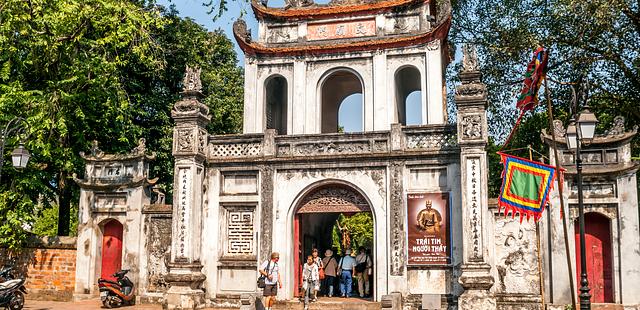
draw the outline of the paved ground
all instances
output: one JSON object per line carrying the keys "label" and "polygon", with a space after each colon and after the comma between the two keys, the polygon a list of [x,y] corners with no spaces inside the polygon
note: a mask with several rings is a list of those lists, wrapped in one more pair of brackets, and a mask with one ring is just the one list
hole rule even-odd
{"label": "paved ground", "polygon": [[[26,300],[25,306],[24,310],[103,310],[100,300],[96,299],[95,299],[76,302],[62,302],[44,301]],[[339,309],[334,305],[339,304],[347,304],[369,303],[367,299],[351,298],[331,298],[321,297],[318,303],[312,303],[316,308],[328,310],[333,309]],[[160,310],[163,308],[159,305],[150,305],[146,304],[120,308],[124,310]],[[277,309],[297,309],[297,307],[302,308],[302,304],[295,301],[291,301],[286,303],[279,303]],[[225,310],[223,309],[206,308],[209,310]],[[347,309],[354,308],[346,306]]]}
{"label": "paved ground", "polygon": [[[27,310],[94,310],[103,309],[100,300],[89,300],[77,302],[62,302],[42,301],[26,300],[24,309]],[[125,307],[121,309],[142,310],[160,310],[163,308],[159,305],[137,305],[133,307]]]}

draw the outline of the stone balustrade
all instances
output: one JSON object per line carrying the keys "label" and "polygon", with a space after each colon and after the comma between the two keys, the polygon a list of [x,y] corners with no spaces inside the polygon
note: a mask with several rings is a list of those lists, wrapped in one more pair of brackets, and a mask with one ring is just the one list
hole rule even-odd
{"label": "stone balustrade", "polygon": [[208,156],[209,161],[241,160],[267,158],[292,159],[304,157],[381,155],[395,155],[407,152],[430,152],[434,153],[459,151],[455,124],[445,125],[401,126],[395,123],[390,131],[384,131],[360,133],[342,133],[322,134],[277,136],[273,130],[269,130],[264,134],[227,135],[209,137]]}

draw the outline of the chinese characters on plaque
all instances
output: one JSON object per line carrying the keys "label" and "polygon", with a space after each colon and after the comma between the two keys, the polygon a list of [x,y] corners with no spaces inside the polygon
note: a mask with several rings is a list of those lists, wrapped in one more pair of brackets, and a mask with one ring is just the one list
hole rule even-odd
{"label": "chinese characters on plaque", "polygon": [[189,220],[189,214],[190,204],[189,195],[191,191],[191,179],[189,175],[189,169],[179,169],[179,193],[178,220],[179,218],[178,227],[178,236],[179,242],[178,257],[182,258],[186,257],[185,249],[186,237],[186,230]]}
{"label": "chinese characters on plaque", "polygon": [[408,265],[445,265],[450,263],[450,258],[449,197],[449,193],[422,193],[420,194],[408,194],[407,200],[408,232]]}
{"label": "chinese characters on plaque", "polygon": [[471,231],[473,240],[472,255],[472,259],[481,259],[481,254],[482,244],[480,226],[481,228],[481,217],[480,174],[480,159],[475,157],[467,159],[467,196],[469,200],[470,210]]}
{"label": "chinese characters on plaque", "polygon": [[376,27],[375,20],[372,19],[368,20],[362,20],[345,22],[333,23],[312,24],[308,25],[307,34],[307,40],[311,41],[318,40],[323,40],[360,37],[375,36],[376,34]]}

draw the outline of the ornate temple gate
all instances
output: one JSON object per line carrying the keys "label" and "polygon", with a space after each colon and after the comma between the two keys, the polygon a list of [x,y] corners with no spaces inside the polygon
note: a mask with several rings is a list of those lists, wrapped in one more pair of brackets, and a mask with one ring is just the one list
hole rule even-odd
{"label": "ornate temple gate", "polygon": [[294,253],[295,275],[294,296],[298,296],[300,292],[302,273],[302,265],[306,261],[305,256],[310,255],[313,248],[318,248],[320,251],[320,256],[324,258],[324,250],[329,249],[331,244],[323,243],[326,239],[319,238],[318,234],[312,233],[320,231],[331,240],[333,226],[340,214],[351,215],[361,212],[372,212],[368,202],[363,195],[356,190],[346,185],[340,184],[327,184],[319,187],[312,191],[303,198],[299,205],[294,217]]}

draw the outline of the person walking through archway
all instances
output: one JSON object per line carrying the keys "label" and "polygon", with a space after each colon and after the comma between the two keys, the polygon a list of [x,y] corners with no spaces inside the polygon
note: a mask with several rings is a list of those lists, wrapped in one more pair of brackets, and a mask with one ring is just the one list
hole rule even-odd
{"label": "person walking through archway", "polygon": [[[324,268],[323,262],[321,257],[319,257],[319,253],[317,248],[312,249],[312,255],[313,263],[317,266],[319,273],[319,280],[323,280],[326,276],[324,273],[323,266]],[[313,301],[317,301],[317,296],[318,292],[320,289],[320,282],[318,282],[318,284],[314,287],[313,294]]]}
{"label": "person walking through archway", "polygon": [[333,251],[328,248],[325,252],[325,256],[322,260],[324,268],[325,278],[322,283],[321,287],[325,295],[329,297],[333,297],[334,293],[334,287],[336,275],[337,268],[338,264],[336,259],[333,256]]}
{"label": "person walking through archway", "polygon": [[280,268],[278,263],[280,257],[278,252],[273,252],[271,255],[271,259],[263,262],[260,268],[259,273],[265,277],[265,286],[263,291],[263,295],[265,298],[264,304],[267,310],[271,310],[272,306],[275,304],[277,293],[278,288],[282,288],[281,274],[279,270]]}
{"label": "person walking through archway", "polygon": [[309,255],[307,258],[307,263],[303,267],[303,280],[304,304],[306,310],[309,303],[309,299],[314,302],[317,300],[314,296],[314,293],[318,291],[319,285],[319,272],[318,266],[314,262],[313,256]]}
{"label": "person walking through archway", "polygon": [[356,260],[356,264],[355,268],[354,268],[358,286],[358,293],[361,298],[368,297],[370,285],[368,272],[372,267],[372,263],[371,259],[367,253],[365,252],[365,248],[361,246],[358,250],[358,254],[355,259]]}
{"label": "person walking through archway", "polygon": [[341,277],[340,286],[342,297],[350,297],[352,289],[353,274],[353,270],[356,264],[355,259],[351,255],[351,249],[346,249],[344,257],[341,258],[338,268],[341,272],[340,273]]}

